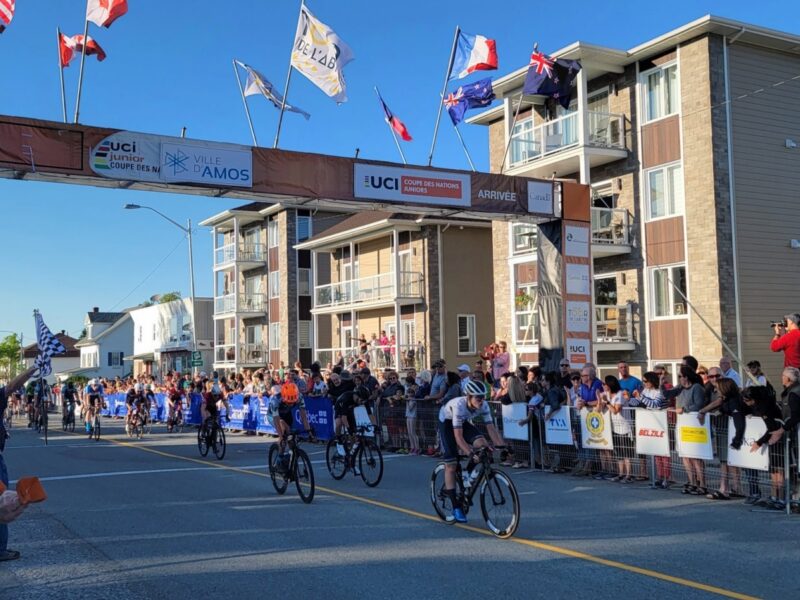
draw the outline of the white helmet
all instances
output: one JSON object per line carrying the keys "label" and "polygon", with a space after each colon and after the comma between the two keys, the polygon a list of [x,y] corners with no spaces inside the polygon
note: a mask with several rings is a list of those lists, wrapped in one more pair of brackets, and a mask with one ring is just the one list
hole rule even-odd
{"label": "white helmet", "polygon": [[137,392],[142,392],[143,390],[143,385],[140,383],[136,383],[134,387],[134,390]]}

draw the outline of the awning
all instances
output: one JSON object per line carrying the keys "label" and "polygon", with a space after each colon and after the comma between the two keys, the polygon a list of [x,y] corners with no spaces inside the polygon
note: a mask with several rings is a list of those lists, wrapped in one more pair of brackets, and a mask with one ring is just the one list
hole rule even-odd
{"label": "awning", "polygon": [[130,361],[139,360],[147,362],[154,362],[155,358],[153,352],[149,352],[147,353],[143,353],[135,355],[127,356],[123,357],[123,361]]}

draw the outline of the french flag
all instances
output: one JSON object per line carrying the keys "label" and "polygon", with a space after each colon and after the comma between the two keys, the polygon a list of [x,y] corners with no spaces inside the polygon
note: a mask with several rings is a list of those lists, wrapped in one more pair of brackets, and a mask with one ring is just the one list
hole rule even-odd
{"label": "french flag", "polygon": [[457,45],[453,65],[448,79],[460,79],[477,70],[497,70],[498,62],[495,40],[487,38],[481,35],[471,35],[459,30]]}

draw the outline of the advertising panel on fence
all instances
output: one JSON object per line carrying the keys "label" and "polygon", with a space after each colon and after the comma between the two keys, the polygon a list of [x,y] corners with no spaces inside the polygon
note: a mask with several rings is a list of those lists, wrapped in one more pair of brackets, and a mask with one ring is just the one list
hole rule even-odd
{"label": "advertising panel on fence", "polygon": [[635,414],[636,438],[636,454],[670,457],[667,415],[666,411],[657,411],[641,409],[636,409]]}
{"label": "advertising panel on fence", "polygon": [[354,415],[357,427],[365,427],[370,428],[366,431],[365,435],[372,437],[374,436],[374,433],[370,419],[367,410],[364,406],[356,406],[354,410]]}
{"label": "advertising panel on fence", "polygon": [[708,418],[705,419],[703,424],[700,423],[696,413],[685,413],[677,415],[676,432],[676,444],[679,455],[684,458],[694,458],[706,460],[713,460],[713,452],[711,440],[710,423]]}
{"label": "advertising panel on fence", "polygon": [[560,445],[573,445],[573,438],[570,423],[570,406],[562,406],[558,411],[548,413],[545,419],[545,440],[547,444]]}
{"label": "advertising panel on fence", "polygon": [[588,449],[594,449],[613,450],[612,430],[611,429],[610,416],[608,412],[602,413],[584,408],[581,411],[582,447]]}
{"label": "advertising panel on fence", "polygon": [[505,439],[524,440],[528,440],[528,425],[519,425],[519,421],[527,418],[527,404],[521,403],[513,403],[511,404],[502,406],[503,430],[503,435]]}
{"label": "advertising panel on fence", "polygon": [[[736,433],[733,418],[728,417],[728,465],[764,471],[769,471],[769,455],[768,444],[764,445],[755,452],[751,452],[751,444],[764,435],[768,431],[762,418],[750,416],[746,418],[746,426],[743,441],[739,450],[732,449],[730,445]],[[780,439],[778,444],[784,445],[784,440]]]}

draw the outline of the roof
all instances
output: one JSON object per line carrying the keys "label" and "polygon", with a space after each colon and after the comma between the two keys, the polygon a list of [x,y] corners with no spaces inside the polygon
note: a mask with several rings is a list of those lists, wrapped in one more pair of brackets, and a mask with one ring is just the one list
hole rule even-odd
{"label": "roof", "polygon": [[127,321],[132,319],[130,312],[126,312],[122,313],[117,313],[121,316],[115,320],[111,326],[105,329],[93,338],[82,338],[76,342],[75,346],[79,348],[96,344],[97,344],[100,339],[114,331],[124,323]]}
{"label": "roof", "polygon": [[252,202],[247,204],[217,213],[201,221],[200,225],[206,227],[211,227],[232,221],[235,216],[245,217],[246,221],[251,222],[255,220],[261,220],[265,211],[277,205],[275,203],[261,202]]}
{"label": "roof", "polygon": [[127,313],[123,312],[97,312],[90,311],[88,314],[88,318],[90,323],[114,323],[121,318]]}
{"label": "roof", "polygon": [[[54,335],[64,346],[67,353],[56,355],[52,358],[62,358],[80,357],[80,350],[75,347],[78,340],[64,333],[58,333]],[[23,358],[35,358],[38,353],[38,345],[36,343],[23,347]]]}

